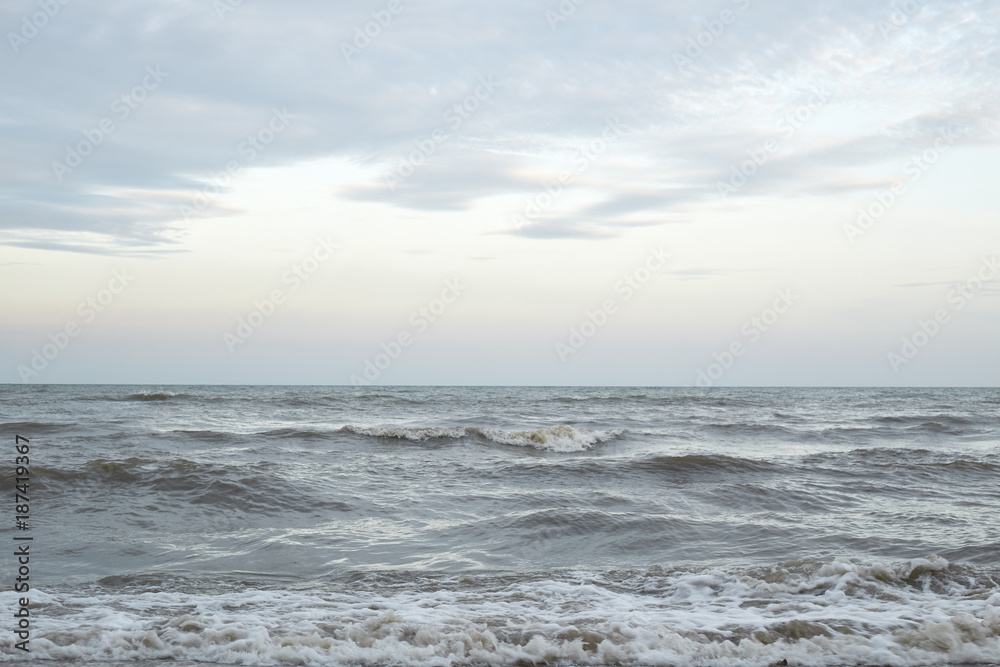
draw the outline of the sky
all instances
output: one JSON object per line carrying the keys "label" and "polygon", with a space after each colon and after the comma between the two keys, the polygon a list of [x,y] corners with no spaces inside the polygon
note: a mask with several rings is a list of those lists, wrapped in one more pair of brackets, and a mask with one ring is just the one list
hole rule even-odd
{"label": "sky", "polygon": [[0,383],[266,384],[995,386],[1000,375],[1000,230],[1000,146],[1000,2],[720,0],[682,2],[383,0],[343,3],[291,0],[120,1],[9,0],[0,6]]}

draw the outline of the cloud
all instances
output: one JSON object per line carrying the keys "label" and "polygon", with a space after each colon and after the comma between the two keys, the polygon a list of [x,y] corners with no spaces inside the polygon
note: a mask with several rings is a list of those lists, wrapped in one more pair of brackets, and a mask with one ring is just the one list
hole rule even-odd
{"label": "cloud", "polygon": [[549,221],[528,225],[518,230],[506,230],[500,233],[515,235],[530,239],[606,239],[621,235],[605,227],[581,224],[564,221]]}
{"label": "cloud", "polygon": [[432,157],[429,162],[415,167],[411,175],[400,181],[394,181],[391,189],[387,179],[394,173],[397,161],[388,161],[382,182],[348,185],[338,193],[348,199],[386,203],[405,208],[420,210],[460,210],[468,208],[478,199],[498,194],[522,191],[533,184],[518,174],[518,166],[523,162],[519,157],[492,153],[473,152],[460,148],[452,148]]}
{"label": "cloud", "polygon": [[[452,130],[440,150],[393,193],[380,181],[346,183],[336,196],[420,211],[462,210],[495,195],[536,192],[539,184],[524,175],[528,169],[559,170],[554,164],[594,138],[608,119],[621,116],[629,126],[628,139],[602,157],[575,186],[604,198],[580,211],[578,221],[541,220],[521,235],[531,239],[602,238],[615,234],[614,218],[638,212],[655,215],[714,198],[715,184],[767,138],[784,136],[775,127],[823,84],[832,99],[737,196],[798,193],[821,194],[866,187],[869,166],[903,160],[945,127],[958,126],[964,144],[996,142],[1000,76],[1000,48],[993,34],[1000,10],[992,5],[925,5],[899,26],[888,23],[893,7],[853,0],[834,3],[724,3],[717,8],[692,1],[588,3],[553,29],[542,5],[524,0],[484,5],[445,0],[408,4],[349,63],[342,50],[380,7],[298,0],[277,4],[244,3],[220,17],[211,3],[184,0],[138,3],[110,0],[97,4],[69,4],[28,42],[2,56],[4,87],[0,102],[0,244],[34,243],[71,250],[118,252],[134,243],[171,248],[184,221],[177,211],[229,160],[242,160],[239,146],[266,125],[275,107],[296,115],[291,126],[244,167],[278,166],[338,155],[388,174],[416,141],[441,128]],[[116,128],[61,182],[52,168],[106,119]],[[473,93],[484,75],[502,82],[499,89],[453,131],[443,114]],[[737,15],[682,71],[676,62],[725,6]],[[122,118],[119,102],[142,85],[148,67],[160,68],[168,75]],[[0,7],[0,25],[13,32],[35,5],[18,1]],[[95,233],[105,241],[80,245],[73,233]],[[26,235],[65,234],[64,242]]]}

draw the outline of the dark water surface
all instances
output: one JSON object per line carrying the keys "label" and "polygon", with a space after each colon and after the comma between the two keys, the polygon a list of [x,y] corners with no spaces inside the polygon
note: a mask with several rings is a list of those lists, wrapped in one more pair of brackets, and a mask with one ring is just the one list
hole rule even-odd
{"label": "dark water surface", "polygon": [[[233,663],[464,665],[541,663],[674,665],[865,664],[903,665],[1000,662],[1000,397],[998,389],[835,389],[235,387],[25,386],[0,385],[0,434],[9,447],[3,491],[13,499],[14,433],[31,438],[31,530],[16,530],[12,501],[0,532],[9,546],[16,535],[32,535],[32,656],[62,660],[164,659]],[[0,625],[0,660],[27,658],[13,647],[13,618]],[[11,590],[16,564],[11,546],[0,601],[12,611],[19,596]]]}

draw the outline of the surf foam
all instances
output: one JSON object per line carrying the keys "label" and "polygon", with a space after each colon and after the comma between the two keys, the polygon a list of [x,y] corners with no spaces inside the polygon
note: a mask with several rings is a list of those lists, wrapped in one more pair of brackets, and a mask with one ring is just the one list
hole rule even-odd
{"label": "surf foam", "polygon": [[[169,591],[64,593],[32,592],[33,657],[67,661],[168,659],[240,664],[276,664],[508,665],[541,663],[728,666],[761,667],[787,660],[789,665],[827,666],[852,664],[909,665],[1000,662],[1000,598],[994,574],[934,558],[866,565],[840,559],[827,563],[798,562],[754,569],[651,570],[639,573],[567,573],[557,576],[463,576],[448,580],[416,577],[406,584],[387,587],[356,585],[352,590],[247,590],[217,594]],[[21,658],[4,637],[2,660]],[[16,593],[2,592],[0,603],[13,606]]]}

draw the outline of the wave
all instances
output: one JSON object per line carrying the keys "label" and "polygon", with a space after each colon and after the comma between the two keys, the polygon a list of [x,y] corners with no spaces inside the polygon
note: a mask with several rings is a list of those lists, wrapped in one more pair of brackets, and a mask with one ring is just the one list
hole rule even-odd
{"label": "wave", "polygon": [[0,428],[15,433],[19,434],[30,439],[34,434],[43,433],[52,433],[77,428],[77,423],[67,423],[59,424],[55,423],[33,422],[14,422],[0,423]]}
{"label": "wave", "polygon": [[193,439],[213,441],[226,441],[238,437],[238,434],[226,431],[218,431],[207,429],[203,430],[179,429],[173,429],[171,433],[179,434]]}
{"label": "wave", "polygon": [[278,405],[294,407],[323,407],[348,403],[348,399],[331,396],[294,396],[292,397],[280,398],[273,401]]}
{"label": "wave", "polygon": [[686,426],[696,432],[704,429],[711,439],[719,435],[753,438],[775,438],[783,441],[829,443],[835,444],[865,441],[895,440],[908,441],[916,437],[937,437],[944,435],[969,438],[976,437],[992,437],[994,433],[993,426],[984,421],[978,424],[962,419],[936,421],[880,418],[867,423],[863,421],[849,424],[807,424],[804,420],[780,415],[782,423],[749,421],[741,422],[699,424],[693,417]]}
{"label": "wave", "polygon": [[707,407],[711,408],[720,407],[732,408],[737,407],[755,407],[761,405],[759,401],[748,400],[733,396],[728,397],[694,394],[679,394],[671,396],[658,396],[640,393],[633,394],[589,395],[574,395],[539,398],[538,403],[553,403],[571,405],[582,403],[606,403],[614,405],[624,402],[647,406],[688,408]]}
{"label": "wave", "polygon": [[1000,453],[983,453],[974,459],[971,452],[959,450],[948,450],[938,451],[922,448],[882,447],[875,446],[840,452],[821,452],[804,456],[802,463],[809,466],[820,464],[839,465],[849,464],[852,469],[860,469],[889,468],[901,470],[929,470],[936,469],[960,471],[973,471],[991,472],[1000,470]]}
{"label": "wave", "polygon": [[351,395],[355,399],[360,399],[366,402],[376,400],[380,401],[385,400],[400,404],[420,405],[432,400],[443,398],[441,395],[424,397],[413,397],[399,394],[377,393],[369,393],[363,389],[358,389]]}
{"label": "wave", "polygon": [[128,395],[118,400],[129,401],[139,401],[143,402],[158,401],[167,401],[179,398],[190,398],[189,394],[166,391],[144,391]]}
{"label": "wave", "polygon": [[939,413],[934,415],[912,416],[906,416],[888,415],[872,419],[877,423],[894,424],[899,424],[913,426],[924,426],[932,424],[938,426],[965,426],[977,424],[981,424],[983,422],[976,421],[957,415]]}
{"label": "wave", "polygon": [[[177,660],[253,665],[290,664],[505,666],[536,664],[763,667],[778,664],[822,666],[857,664],[910,665],[1000,662],[1000,600],[995,573],[931,557],[906,561],[866,564],[840,559],[824,563],[803,561],[758,568],[651,569],[643,572],[583,572],[524,575],[466,575],[449,579],[418,575],[389,585],[360,581],[301,589],[173,590],[157,585],[144,592],[135,580],[123,587],[94,585],[83,591],[32,590],[32,615],[44,618],[31,637],[34,657],[64,661]],[[3,591],[0,600],[8,608],[16,606],[17,593]],[[14,651],[7,638],[3,650],[8,660]]]}
{"label": "wave", "polygon": [[[651,429],[643,428],[606,426],[600,429],[563,425],[531,429],[521,429],[453,426],[447,427],[415,426],[401,427],[377,425],[371,426],[331,424],[321,428],[298,428],[276,429],[261,434],[312,437],[328,437],[335,432],[418,441],[446,438],[480,438],[500,444],[536,446],[525,441],[571,436],[565,427],[577,431],[576,440],[582,434],[597,433],[599,438],[594,442],[588,443],[588,447],[626,434],[666,442],[700,442],[712,447],[724,442],[774,442],[842,446],[905,444],[935,442],[943,437],[979,442],[988,442],[998,439],[997,430],[984,428],[957,429],[937,422],[899,428],[875,427],[808,427],[797,425],[743,424],[703,426],[692,420]],[[578,447],[570,446],[565,451],[578,451]]]}
{"label": "wave", "polygon": [[757,435],[761,434],[768,435],[793,436],[802,435],[798,431],[782,425],[746,422],[738,422],[736,423],[713,423],[705,425],[708,429],[745,434]]}
{"label": "wave", "polygon": [[567,425],[560,425],[529,430],[509,430],[474,427],[417,427],[383,426],[367,427],[348,425],[343,427],[342,431],[354,434],[390,439],[399,439],[413,441],[422,441],[436,439],[460,440],[466,438],[477,438],[498,444],[526,447],[557,452],[577,452],[586,450],[597,444],[613,440],[626,432],[623,428],[604,431],[579,428]]}
{"label": "wave", "polygon": [[[67,502],[81,501],[93,506],[93,492],[96,488],[105,493],[139,493],[145,496],[157,494],[159,509],[143,508],[150,511],[176,512],[179,503],[203,506],[207,512],[216,512],[222,509],[267,516],[282,515],[302,509],[304,496],[308,496],[308,507],[338,512],[350,511],[353,507],[341,502],[311,495],[310,490],[285,483],[282,476],[283,466],[277,463],[263,462],[228,465],[203,463],[182,458],[159,460],[149,458],[132,457],[123,459],[91,459],[73,468],[32,466],[32,485],[44,490],[47,495],[71,494]],[[0,481],[0,492],[13,485],[13,481]]]}
{"label": "wave", "polygon": [[706,473],[729,472],[752,472],[781,471],[781,465],[765,461],[716,454],[690,454],[692,455],[671,456],[659,455],[626,463],[625,467],[656,472],[702,472]]}
{"label": "wave", "polygon": [[255,435],[287,439],[317,439],[330,438],[332,431],[322,431],[287,427],[285,428],[273,429],[256,433]]}

